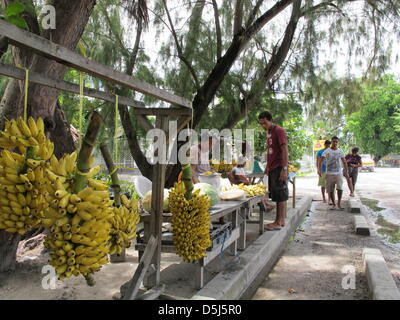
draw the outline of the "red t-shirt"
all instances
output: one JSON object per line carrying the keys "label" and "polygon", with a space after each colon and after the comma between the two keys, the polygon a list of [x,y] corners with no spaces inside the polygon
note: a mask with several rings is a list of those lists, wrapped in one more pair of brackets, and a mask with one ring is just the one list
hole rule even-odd
{"label": "red t-shirt", "polygon": [[269,171],[270,171],[278,167],[288,166],[284,161],[281,146],[285,144],[287,145],[287,135],[285,131],[282,127],[276,125],[267,136],[267,167]]}

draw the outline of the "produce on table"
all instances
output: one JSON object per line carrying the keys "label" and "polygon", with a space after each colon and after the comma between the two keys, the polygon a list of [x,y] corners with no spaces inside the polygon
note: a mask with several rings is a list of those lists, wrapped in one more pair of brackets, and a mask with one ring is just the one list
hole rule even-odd
{"label": "produce on table", "polygon": [[245,191],[247,197],[252,197],[266,194],[267,188],[264,184],[260,183],[261,184],[249,185],[240,184],[238,185],[234,185],[230,187],[226,187],[222,190],[224,191],[233,190],[239,189]]}
{"label": "produce on table", "polygon": [[201,189],[193,190],[193,185],[191,177],[190,165],[185,165],[183,171],[182,182],[176,183],[170,192],[169,197],[170,208],[172,213],[173,239],[177,254],[187,261],[191,262],[202,258],[206,255],[205,250],[211,246],[210,231],[209,229],[211,220],[209,212],[210,201],[207,194],[200,194]]}
{"label": "produce on table", "polygon": [[219,197],[217,189],[213,186],[209,184],[205,183],[198,183],[194,185],[194,190],[200,190],[200,194],[204,194],[208,196],[210,203],[210,207],[212,207],[216,205],[219,200]]}
{"label": "produce on table", "polygon": [[238,189],[232,189],[234,190],[229,190],[220,192],[219,195],[220,199],[225,200],[234,200],[241,199],[246,196],[246,192],[244,190]]}
{"label": "produce on table", "polygon": [[[150,189],[145,195],[142,200],[142,205],[144,209],[148,212],[152,211],[151,210],[152,192]],[[169,194],[170,190],[168,189],[164,189],[164,195],[163,210],[164,212],[168,212],[170,211],[169,202]]]}
{"label": "produce on table", "polygon": [[[20,116],[17,120],[7,121],[5,125],[5,131],[0,132],[0,147],[5,149],[1,151],[0,160],[0,229],[13,233],[17,232],[22,235],[27,231],[40,226],[44,217],[44,213],[48,207],[46,197],[48,193],[47,188],[49,181],[45,173],[47,161],[53,153],[54,149],[53,143],[45,137],[43,119],[39,117],[36,122],[31,116],[26,123]],[[14,152],[6,149],[11,149],[19,152]]]}
{"label": "produce on table", "polygon": [[212,159],[211,161],[210,159],[210,164],[211,168],[217,172],[222,173],[227,173],[231,171],[237,164],[238,163],[234,160],[233,159],[231,163],[225,163],[224,160],[219,161],[214,159]]}

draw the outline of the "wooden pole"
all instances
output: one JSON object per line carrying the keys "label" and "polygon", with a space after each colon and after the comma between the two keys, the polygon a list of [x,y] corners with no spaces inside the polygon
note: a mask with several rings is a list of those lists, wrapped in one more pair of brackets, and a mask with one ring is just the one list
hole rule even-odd
{"label": "wooden pole", "polygon": [[[150,287],[154,287],[160,285],[160,275],[161,253],[162,228],[163,210],[164,189],[165,179],[166,164],[157,162],[153,168],[152,199],[151,208],[150,233],[157,241],[157,247],[153,256],[152,261],[157,271],[148,276],[146,284]],[[168,116],[157,116],[156,123],[156,128],[166,132],[168,128]],[[165,141],[165,145],[162,147],[168,150],[167,141]],[[157,154],[154,156],[160,156],[160,150],[157,150]]]}
{"label": "wooden pole", "polygon": [[114,164],[112,157],[108,149],[107,144],[103,142],[100,146],[100,149],[108,170],[110,174],[112,182],[112,186],[111,186],[114,192],[114,203],[117,208],[121,205],[121,200],[120,196],[121,188],[119,182],[117,169]]}

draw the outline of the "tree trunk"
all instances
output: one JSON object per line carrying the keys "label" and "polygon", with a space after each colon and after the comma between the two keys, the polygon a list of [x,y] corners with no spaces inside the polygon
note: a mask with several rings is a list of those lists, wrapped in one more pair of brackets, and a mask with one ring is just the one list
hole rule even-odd
{"label": "tree trunk", "polygon": [[[40,116],[44,119],[46,130],[55,143],[55,154],[60,155],[66,152],[72,152],[75,148],[65,118],[63,111],[57,106],[58,96],[58,91],[53,89],[35,84],[30,84],[29,91],[29,95],[28,114],[36,118]],[[70,49],[75,49],[77,44],[81,37],[96,2],[95,0],[60,0],[52,2],[56,10],[56,29],[44,31],[42,36],[54,42]],[[37,56],[26,50],[22,50],[18,48],[13,49],[14,62],[22,64],[31,70],[48,76],[49,77],[59,80],[63,79],[66,67],[53,61]],[[14,270],[16,251],[21,237],[17,234],[13,234],[0,231],[0,271]],[[2,100],[2,114],[8,119],[15,118],[16,109],[18,114],[23,114],[23,83],[21,80],[20,89],[11,81],[8,86]],[[38,30],[35,26],[37,23],[37,18],[33,19],[29,13],[26,19],[32,31]]]}
{"label": "tree trunk", "polygon": [[3,231],[5,230],[0,230],[0,272],[14,271],[16,266],[16,255],[18,244],[21,239],[21,235],[17,233],[10,233]]}

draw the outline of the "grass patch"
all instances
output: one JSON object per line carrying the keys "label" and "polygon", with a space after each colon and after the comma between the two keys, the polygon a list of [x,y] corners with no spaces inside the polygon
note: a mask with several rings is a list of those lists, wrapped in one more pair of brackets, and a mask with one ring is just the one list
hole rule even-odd
{"label": "grass patch", "polygon": [[312,169],[311,171],[299,172],[296,174],[296,177],[301,177],[309,175],[313,173],[314,172]]}
{"label": "grass patch", "polygon": [[390,243],[396,243],[400,242],[400,226],[397,225],[386,221],[382,215],[379,215],[376,224],[382,227],[377,230],[379,234],[387,236]]}
{"label": "grass patch", "polygon": [[363,205],[367,206],[373,210],[373,211],[378,212],[384,210],[386,210],[385,209],[378,206],[377,205],[379,201],[377,200],[366,198],[362,198],[360,199]]}

